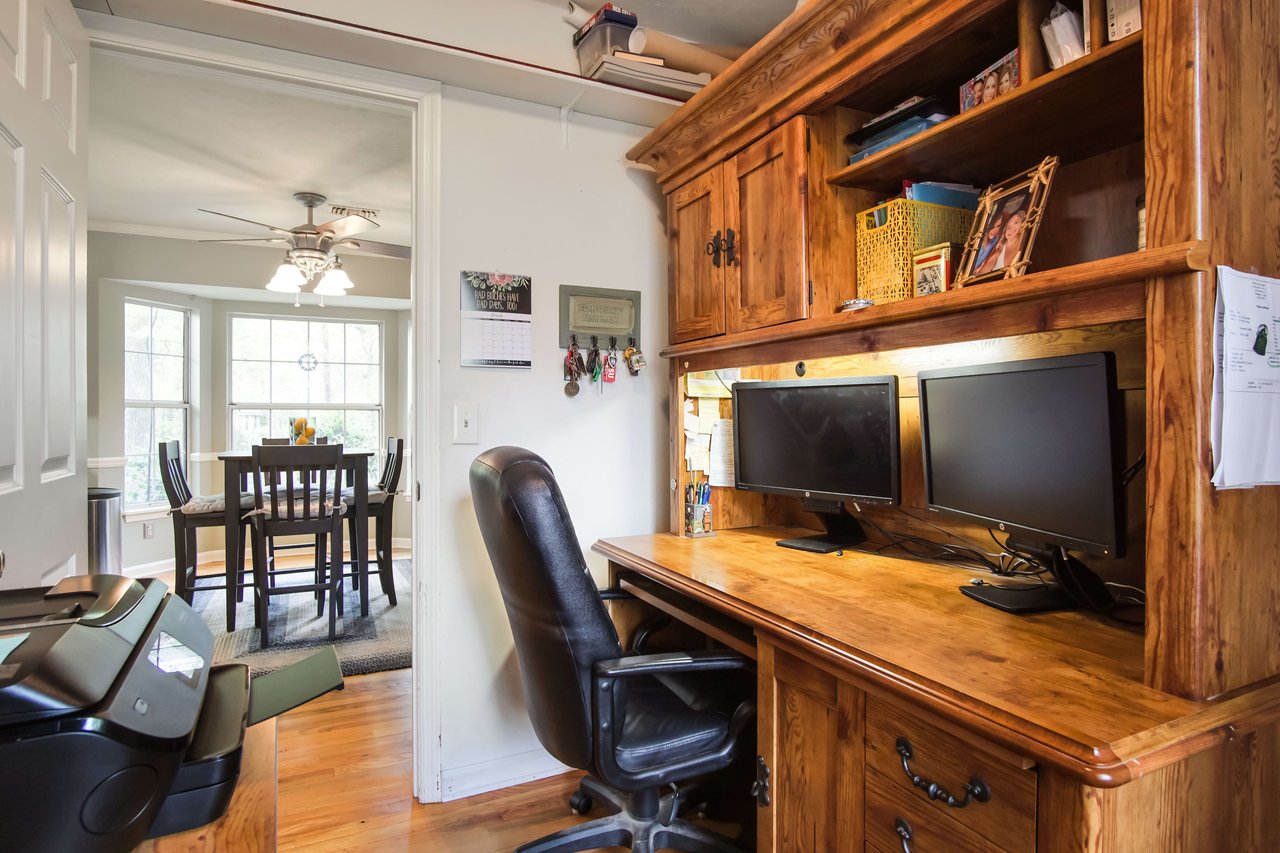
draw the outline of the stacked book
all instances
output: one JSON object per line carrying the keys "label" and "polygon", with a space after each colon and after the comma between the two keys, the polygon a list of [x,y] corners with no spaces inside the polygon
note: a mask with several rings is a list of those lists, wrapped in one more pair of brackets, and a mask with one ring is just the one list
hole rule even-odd
{"label": "stacked book", "polygon": [[[611,3],[606,3],[574,33],[573,42],[579,52],[583,76],[599,81],[686,101],[712,80],[710,73],[695,73],[667,67],[664,57],[630,51],[625,43],[619,44],[615,36],[591,39],[587,37],[605,23],[633,30],[639,21],[634,14]],[[584,56],[584,51],[592,52]]]}

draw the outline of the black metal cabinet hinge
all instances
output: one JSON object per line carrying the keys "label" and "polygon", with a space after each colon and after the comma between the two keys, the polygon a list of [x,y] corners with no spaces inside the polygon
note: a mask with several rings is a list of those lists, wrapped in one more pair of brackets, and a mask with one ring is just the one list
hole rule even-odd
{"label": "black metal cabinet hinge", "polygon": [[806,126],[805,133],[805,151],[808,152],[811,150],[811,129]]}
{"label": "black metal cabinet hinge", "polygon": [[812,305],[814,301],[814,292],[813,283],[810,279],[808,282],[808,304]]}
{"label": "black metal cabinet hinge", "polygon": [[755,797],[758,806],[767,807],[771,804],[769,791],[770,783],[770,770],[763,756],[757,755],[756,778],[751,788],[751,794]]}

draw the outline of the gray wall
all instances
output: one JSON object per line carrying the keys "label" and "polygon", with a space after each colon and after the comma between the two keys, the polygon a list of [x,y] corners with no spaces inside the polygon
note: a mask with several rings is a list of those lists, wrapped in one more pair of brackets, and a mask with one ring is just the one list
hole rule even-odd
{"label": "gray wall", "polygon": [[[124,455],[123,317],[125,299],[139,299],[191,310],[191,452],[206,453],[224,450],[227,445],[227,314],[239,313],[304,318],[370,320],[382,323],[384,339],[384,428],[388,435],[409,437],[407,371],[410,311],[344,307],[340,300],[331,300],[327,308],[306,304],[295,310],[286,296],[270,302],[235,299],[236,292],[217,293],[217,298],[174,291],[173,286],[234,287],[257,294],[279,261],[279,250],[97,232],[90,232],[88,248],[88,454],[91,466]],[[407,300],[409,292],[408,262],[388,259],[353,258],[344,262],[361,295]],[[168,518],[154,518],[155,538],[143,539],[143,520],[126,521],[123,533],[124,566],[154,570],[173,559],[173,535]],[[192,462],[188,473],[193,492],[209,493],[222,491],[222,462]],[[90,467],[90,484],[122,488],[124,471],[121,467]],[[408,501],[400,501],[393,528],[397,539],[410,538],[411,518]],[[202,551],[222,551],[219,529],[200,530],[199,546]],[[406,469],[401,485],[413,481]]]}

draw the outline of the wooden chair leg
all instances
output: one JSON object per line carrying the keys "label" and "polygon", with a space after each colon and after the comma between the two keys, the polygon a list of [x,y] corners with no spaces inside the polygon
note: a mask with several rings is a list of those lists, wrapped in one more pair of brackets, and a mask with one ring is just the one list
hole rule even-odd
{"label": "wooden chair leg", "polygon": [[176,513],[173,517],[174,534],[175,594],[190,605],[192,599],[192,595],[188,588],[187,577],[187,540],[184,519]]}
{"label": "wooden chair leg", "polygon": [[252,534],[251,526],[245,522],[241,526],[241,547],[236,557],[236,602],[244,602],[245,587],[251,583],[247,576],[246,559],[246,551],[249,547],[249,541]]}
{"label": "wooden chair leg", "polygon": [[331,561],[330,586],[331,595],[329,616],[330,630],[329,635],[331,640],[336,639],[336,624],[338,615],[343,611],[343,580],[344,576],[343,557],[343,535],[341,519],[339,518],[332,527],[332,535],[333,539],[332,548],[333,552]]}
{"label": "wooden chair leg", "polygon": [[[326,537],[319,534],[316,538],[315,555],[316,565],[315,563],[314,581],[317,586],[322,587],[327,583],[328,574],[327,567]],[[323,589],[317,589],[315,596],[317,609],[315,618],[319,618],[324,614],[325,596]]]}
{"label": "wooden chair leg", "polygon": [[384,515],[380,516],[377,521],[376,532],[379,576],[382,589],[388,599],[391,606],[397,606],[397,601],[394,580],[394,571],[392,551],[392,524],[391,513],[389,509]]}
{"label": "wooden chair leg", "polygon": [[266,535],[255,529],[253,539],[253,556],[255,616],[260,633],[260,647],[264,649],[269,646],[269,621],[268,614],[269,594],[268,579],[269,581],[268,562],[269,547]]}
{"label": "wooden chair leg", "polygon": [[[346,522],[348,526],[348,540],[351,544],[352,552],[352,562],[353,570],[358,566],[358,556],[355,551],[356,544],[358,540],[357,535],[356,520],[353,514],[348,517]],[[359,575],[358,571],[353,571],[352,582],[354,588],[359,590]]]}

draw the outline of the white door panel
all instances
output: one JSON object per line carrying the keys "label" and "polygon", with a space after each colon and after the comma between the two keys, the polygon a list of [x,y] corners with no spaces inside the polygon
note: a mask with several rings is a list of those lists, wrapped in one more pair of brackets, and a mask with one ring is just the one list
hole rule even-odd
{"label": "white door panel", "polygon": [[6,557],[0,587],[43,585],[86,568],[85,381],[85,260],[87,161],[84,144],[88,42],[69,0],[0,0],[0,550]]}

